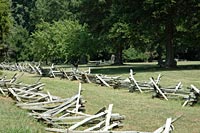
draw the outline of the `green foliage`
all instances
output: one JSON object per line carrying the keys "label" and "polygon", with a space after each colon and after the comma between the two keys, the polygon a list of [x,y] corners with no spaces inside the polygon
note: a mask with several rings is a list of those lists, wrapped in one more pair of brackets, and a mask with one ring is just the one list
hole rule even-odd
{"label": "green foliage", "polygon": [[84,24],[83,26],[78,23],[78,21],[65,20],[63,21],[59,21],[52,24],[45,22],[42,23],[37,26],[37,30],[32,35],[31,46],[32,44],[32,50],[34,54],[34,58],[37,60],[50,61],[62,61],[69,60],[72,58],[80,58],[82,54],[83,55],[86,55],[90,53],[90,46],[91,45],[90,35],[87,31],[86,27]]}
{"label": "green foliage", "polygon": [[134,48],[132,48],[132,47],[128,49],[123,51],[123,57],[124,61],[129,62],[143,62],[148,60],[149,56],[147,53],[142,53],[144,52],[139,51]]}
{"label": "green foliage", "polygon": [[116,58],[115,63],[118,64],[122,64],[122,52],[125,48],[125,47],[129,46],[131,36],[130,35],[130,29],[128,24],[120,22],[116,22],[118,23],[114,23],[110,30],[108,34],[108,37],[114,45],[112,46],[115,48]]}
{"label": "green foliage", "polygon": [[128,24],[120,22],[116,22],[118,23],[114,23],[109,32],[108,38],[109,37],[111,39],[115,39],[113,40],[117,39],[116,42],[121,43],[125,43],[124,40],[127,42],[129,42],[125,40],[130,39],[130,29]]}
{"label": "green foliage", "polygon": [[12,27],[11,31],[7,39],[6,40],[7,43],[9,44],[10,52],[9,54],[10,58],[17,60],[15,61],[24,60],[30,60],[30,45],[28,41],[29,37],[28,31],[20,25],[14,25],[16,26]]}
{"label": "green foliage", "polygon": [[[122,64],[122,51],[130,47],[151,53],[156,51],[160,61],[162,57],[166,57],[167,64],[171,67],[175,56],[185,58],[193,52],[198,56],[191,56],[192,59],[199,59],[200,39],[199,31],[200,25],[200,18],[199,1],[197,0],[184,1],[178,0],[165,0],[161,1],[149,0],[95,0],[31,0],[11,0],[13,4],[8,4],[11,1],[1,0],[0,11],[0,15],[4,9],[5,11],[4,16],[0,18],[1,31],[0,40],[5,40],[5,36],[7,35],[12,24],[10,17],[10,5],[12,5],[12,14],[15,24],[17,33],[11,33],[13,39],[7,39],[17,41],[9,41],[9,43],[13,43],[10,48],[17,53],[16,60],[25,60],[23,59],[33,60],[33,55],[35,60],[40,60],[40,55],[42,60],[50,60],[48,61],[58,60],[63,61],[70,58],[79,58],[81,54],[79,53],[85,53],[84,58],[90,56],[91,59],[99,59],[100,55],[103,58],[115,52],[119,64]],[[74,21],[78,20],[80,24],[84,25],[87,24],[87,30],[82,31],[77,34],[75,31],[67,35],[65,32],[70,30],[60,24],[63,20]],[[75,49],[79,48],[79,52],[70,49],[73,47]],[[0,45],[0,50],[1,50],[6,48]],[[83,50],[78,47],[84,46]],[[17,35],[20,31],[22,35]],[[28,39],[33,34],[33,38]],[[39,55],[35,55],[35,53],[41,53]],[[62,39],[65,38],[70,38],[71,35],[71,39]],[[30,46],[29,42],[32,42],[31,47]],[[39,51],[35,50],[40,47]],[[107,54],[102,56],[102,53]],[[23,53],[19,50],[22,49]],[[28,32],[28,38],[26,32]],[[25,44],[24,40],[27,40]]]}
{"label": "green foliage", "polygon": [[8,0],[0,0],[0,39],[1,43],[0,41],[1,45],[3,41],[4,42],[6,36],[8,35],[10,27],[12,26],[11,12],[10,5],[10,1]]}
{"label": "green foliage", "polygon": [[36,20],[35,21],[36,24],[41,22],[41,20],[45,20],[43,21],[53,23],[55,21],[63,20],[68,19],[73,19],[77,16],[71,12],[76,9],[77,6],[79,6],[80,0],[68,0],[70,1],[64,0],[37,0],[35,4],[35,8],[32,11],[32,18]]}
{"label": "green foliage", "polygon": [[112,1],[110,0],[80,0],[80,6],[78,7],[76,12],[73,12],[77,14],[77,18],[79,19],[82,24],[85,23],[87,23],[89,27],[89,30],[99,39],[103,38],[104,33],[106,33],[108,29],[108,28],[112,23],[107,20],[108,15],[109,17],[110,12],[110,8],[112,4]]}
{"label": "green foliage", "polygon": [[[199,11],[197,6],[199,2],[196,0],[187,1],[173,0],[156,1],[150,0],[145,0],[144,5],[144,10],[146,13],[145,17],[147,18],[143,20],[143,22],[145,27],[148,28],[149,33],[148,36],[151,36],[152,40],[153,43],[150,45],[155,45],[155,43],[159,45],[159,49],[165,45],[166,57],[166,65],[173,66],[174,55],[182,53],[186,53],[181,50],[186,49],[194,44],[199,45],[200,43],[195,40],[199,40],[195,31],[197,30],[190,28],[195,25],[199,25],[199,20],[198,22],[196,21],[200,19],[200,15],[197,15]],[[188,36],[192,35],[192,39]]]}
{"label": "green foliage", "polygon": [[29,33],[34,30],[34,28],[33,19],[31,18],[32,14],[32,11],[35,6],[35,2],[38,0],[11,0],[12,2],[12,15],[15,21],[15,24],[22,26],[22,27],[27,29]]}

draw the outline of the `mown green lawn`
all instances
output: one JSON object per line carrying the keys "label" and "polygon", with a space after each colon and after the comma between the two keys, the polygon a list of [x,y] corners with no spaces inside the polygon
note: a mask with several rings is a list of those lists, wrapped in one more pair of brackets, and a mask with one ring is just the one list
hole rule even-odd
{"label": "mown green lawn", "polygon": [[13,100],[9,98],[1,97],[0,98],[0,133],[41,133],[45,132],[44,127],[45,126],[35,120],[31,117],[28,116],[27,112],[16,107]]}
{"label": "mown green lawn", "polygon": [[[115,113],[119,113],[126,116],[124,122],[124,126],[121,130],[151,131],[153,131],[165,123],[166,118],[173,117],[173,118],[182,114],[183,116],[182,118],[174,123],[175,129],[175,133],[200,133],[200,104],[198,104],[193,107],[186,107],[182,108],[181,105],[184,102],[181,100],[172,100],[166,101],[158,99],[151,99],[152,93],[141,94],[136,92],[134,93],[129,93],[127,89],[115,89],[103,87],[99,86],[95,84],[83,84],[84,89],[83,94],[84,99],[87,100],[86,107],[86,113],[94,114],[97,111],[104,106],[108,106],[110,103],[114,104],[113,111]],[[115,75],[119,76],[120,75],[125,78],[129,76],[129,68],[134,69],[136,72],[135,78],[138,80],[148,80],[151,76],[156,77],[160,72],[163,76],[160,83],[164,87],[171,86],[175,86],[180,80],[183,84],[184,89],[192,84],[200,88],[200,62],[180,62],[177,69],[166,69],[158,68],[155,63],[140,63],[126,64],[122,66],[106,66],[92,67],[92,73],[100,73],[114,76]],[[0,131],[3,132],[39,132],[44,132],[43,129],[44,125],[31,118],[27,114],[27,112],[14,106],[13,102],[10,98],[6,98],[0,97]],[[63,97],[70,97],[78,92],[78,81],[73,81],[61,80],[58,78],[53,79],[51,78],[42,78],[41,82],[44,82],[46,85],[44,91],[48,91],[52,94],[57,95]],[[31,83],[37,80],[38,76],[30,74],[25,74],[20,80],[26,83]],[[6,75],[11,76],[14,72],[3,71]],[[79,69],[88,69],[84,66]]]}

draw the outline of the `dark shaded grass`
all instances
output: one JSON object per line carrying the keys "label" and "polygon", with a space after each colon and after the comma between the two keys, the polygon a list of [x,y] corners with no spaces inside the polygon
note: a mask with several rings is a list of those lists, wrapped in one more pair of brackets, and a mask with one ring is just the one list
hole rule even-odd
{"label": "dark shaded grass", "polygon": [[[158,64],[154,62],[152,63],[132,63],[121,65],[120,66],[114,65],[102,67],[93,67],[92,69],[92,73],[96,73],[112,75],[118,75],[122,74],[127,73],[131,70],[130,69],[134,70],[136,72],[155,72],[170,71],[174,71],[191,70],[200,70],[200,62],[195,62],[190,64],[189,62],[187,65],[187,62],[185,63],[180,62],[176,68],[162,68],[157,65]],[[198,64],[195,64],[196,63]]]}

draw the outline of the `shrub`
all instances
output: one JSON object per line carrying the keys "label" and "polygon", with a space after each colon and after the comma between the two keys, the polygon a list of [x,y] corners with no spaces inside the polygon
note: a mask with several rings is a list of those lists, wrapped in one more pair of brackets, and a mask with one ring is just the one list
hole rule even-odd
{"label": "shrub", "polygon": [[125,62],[142,62],[147,61],[149,57],[148,54],[135,49],[136,48],[132,48],[132,47],[128,49],[123,51],[123,58]]}

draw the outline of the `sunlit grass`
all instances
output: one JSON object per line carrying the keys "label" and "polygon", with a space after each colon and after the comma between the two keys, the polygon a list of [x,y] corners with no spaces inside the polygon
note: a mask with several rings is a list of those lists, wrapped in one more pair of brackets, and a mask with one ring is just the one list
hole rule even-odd
{"label": "sunlit grass", "polygon": [[45,132],[44,130],[44,126],[40,123],[35,120],[31,117],[28,116],[26,111],[18,108],[15,106],[13,100],[9,99],[11,98],[6,98],[0,97],[0,132],[3,133],[41,133]]}

